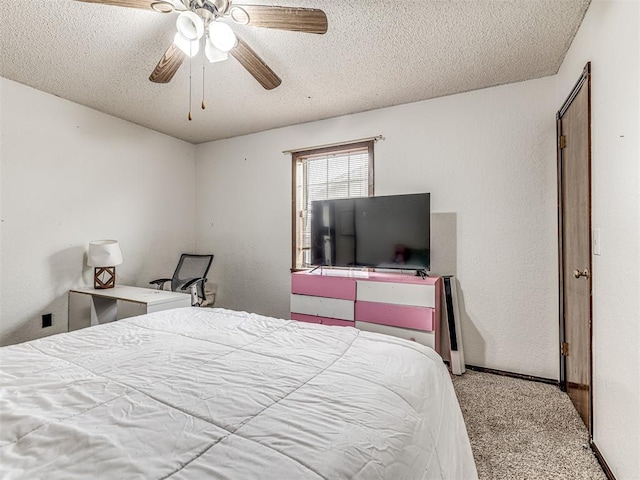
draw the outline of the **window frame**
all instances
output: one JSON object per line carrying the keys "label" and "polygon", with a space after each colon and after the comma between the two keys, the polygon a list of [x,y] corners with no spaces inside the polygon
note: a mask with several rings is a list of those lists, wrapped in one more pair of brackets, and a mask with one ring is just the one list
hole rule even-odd
{"label": "window frame", "polygon": [[292,244],[292,253],[291,272],[308,270],[309,267],[304,267],[299,264],[298,240],[300,224],[298,212],[297,194],[298,190],[297,173],[298,164],[302,162],[304,158],[338,153],[358,149],[367,149],[368,159],[368,197],[374,197],[374,149],[375,139],[348,143],[292,152],[292,172],[291,176],[292,180],[292,204],[291,208],[292,220],[291,224]]}

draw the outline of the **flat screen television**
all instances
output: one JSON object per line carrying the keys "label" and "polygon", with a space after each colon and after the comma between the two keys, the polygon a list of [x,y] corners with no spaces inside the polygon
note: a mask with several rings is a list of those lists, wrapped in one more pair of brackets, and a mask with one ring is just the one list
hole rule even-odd
{"label": "flat screen television", "polygon": [[430,270],[430,193],[417,194],[355,198],[313,201],[311,209],[311,264],[315,266],[358,267],[371,267],[385,269],[401,269]]}

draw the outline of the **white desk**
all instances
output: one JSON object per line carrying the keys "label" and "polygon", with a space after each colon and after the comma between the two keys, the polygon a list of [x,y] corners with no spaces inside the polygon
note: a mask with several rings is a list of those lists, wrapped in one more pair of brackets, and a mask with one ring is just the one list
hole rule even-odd
{"label": "white desk", "polygon": [[69,323],[69,331],[75,330],[91,326],[110,322],[142,314],[175,308],[191,306],[191,297],[189,293],[182,293],[127,286],[117,286],[110,289],[79,288],[70,290],[68,315]]}

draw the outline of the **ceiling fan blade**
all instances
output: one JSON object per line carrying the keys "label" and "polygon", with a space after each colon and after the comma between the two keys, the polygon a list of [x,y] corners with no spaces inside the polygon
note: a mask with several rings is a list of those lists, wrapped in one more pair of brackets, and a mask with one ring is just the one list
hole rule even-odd
{"label": "ceiling fan blade", "polygon": [[149,80],[155,83],[169,83],[186,58],[186,54],[181,50],[175,44],[171,44],[158,63],[149,78]]}
{"label": "ceiling fan blade", "polygon": [[[299,8],[259,5],[234,5],[230,11],[231,17],[239,23],[243,23],[252,26],[319,34],[327,33],[328,25],[326,14],[320,9]],[[244,15],[241,10],[242,10],[248,15]]]}
{"label": "ceiling fan blade", "polygon": [[109,5],[125,7],[134,8],[138,8],[142,9],[153,10],[151,5],[156,0],[75,0],[87,3],[93,3]]}
{"label": "ceiling fan blade", "polygon": [[238,43],[230,52],[239,62],[265,89],[270,90],[276,88],[281,84],[281,80],[267,65],[245,42],[238,38]]}

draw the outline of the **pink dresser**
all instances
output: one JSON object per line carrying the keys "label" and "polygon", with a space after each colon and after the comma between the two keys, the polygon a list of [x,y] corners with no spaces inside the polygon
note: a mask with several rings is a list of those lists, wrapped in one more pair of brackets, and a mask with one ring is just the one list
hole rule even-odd
{"label": "pink dresser", "polygon": [[399,273],[379,273],[325,269],[312,272],[296,272],[292,274],[291,317],[294,320],[331,325],[350,326],[364,330],[378,332],[413,340],[431,347],[440,353],[440,303],[442,282],[440,277],[428,277],[424,279],[418,276]]}

